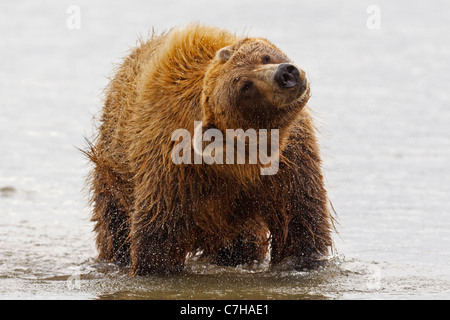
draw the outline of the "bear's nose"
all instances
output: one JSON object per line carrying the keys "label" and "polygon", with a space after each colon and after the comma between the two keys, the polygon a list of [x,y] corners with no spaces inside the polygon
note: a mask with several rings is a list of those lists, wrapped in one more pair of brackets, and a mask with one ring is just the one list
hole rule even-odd
{"label": "bear's nose", "polygon": [[300,73],[298,69],[293,65],[288,63],[283,63],[281,64],[280,64],[275,72],[274,77],[275,82],[277,83],[279,87],[284,88],[292,88],[299,84],[300,78]]}

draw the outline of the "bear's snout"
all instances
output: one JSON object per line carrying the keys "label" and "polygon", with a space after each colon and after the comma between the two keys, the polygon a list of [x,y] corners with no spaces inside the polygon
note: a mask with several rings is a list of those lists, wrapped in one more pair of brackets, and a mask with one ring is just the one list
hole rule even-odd
{"label": "bear's snout", "polygon": [[280,64],[275,72],[274,77],[275,82],[277,83],[280,88],[285,88],[287,89],[292,88],[300,84],[300,72],[297,67],[296,67],[292,64],[287,63],[284,63]]}

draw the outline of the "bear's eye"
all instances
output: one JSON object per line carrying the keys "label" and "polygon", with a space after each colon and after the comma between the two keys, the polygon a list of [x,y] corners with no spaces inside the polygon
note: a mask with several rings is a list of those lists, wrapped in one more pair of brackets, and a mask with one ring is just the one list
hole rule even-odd
{"label": "bear's eye", "polygon": [[253,82],[249,81],[245,81],[247,82],[244,82],[240,89],[241,92],[245,92],[252,88],[253,84]]}
{"label": "bear's eye", "polygon": [[264,55],[262,59],[262,63],[264,64],[268,64],[271,60],[271,57],[268,55]]}

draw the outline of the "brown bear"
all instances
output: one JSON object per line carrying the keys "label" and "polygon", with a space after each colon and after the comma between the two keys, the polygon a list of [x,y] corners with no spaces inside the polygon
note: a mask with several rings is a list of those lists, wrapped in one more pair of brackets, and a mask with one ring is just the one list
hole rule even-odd
{"label": "brown bear", "polygon": [[[106,96],[97,134],[85,152],[94,165],[89,181],[99,260],[131,265],[132,275],[143,275],[151,273],[173,273],[183,270],[187,257],[196,254],[218,265],[235,266],[261,261],[269,255],[272,266],[290,258],[300,267],[310,267],[331,252],[333,220],[324,184],[316,133],[306,104],[310,96],[309,85],[304,73],[279,49],[266,39],[240,37],[221,29],[197,24],[190,24],[153,37],[133,50],[120,66],[106,89]],[[173,163],[173,149],[181,141],[174,141],[172,134],[178,129],[185,129],[194,137],[196,121],[201,123],[200,132],[213,128],[224,134],[229,129],[277,130],[279,163],[275,174],[261,174],[262,162],[237,164],[196,162]],[[197,156],[195,148],[187,148],[181,153],[188,158]]]}

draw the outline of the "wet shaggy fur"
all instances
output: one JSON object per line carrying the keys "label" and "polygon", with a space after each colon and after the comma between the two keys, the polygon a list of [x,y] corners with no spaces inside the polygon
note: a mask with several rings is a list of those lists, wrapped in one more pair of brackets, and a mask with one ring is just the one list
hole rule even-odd
{"label": "wet shaggy fur", "polygon": [[[181,272],[188,254],[201,253],[202,257],[221,265],[235,266],[263,260],[270,246],[270,262],[275,264],[292,257],[299,267],[308,266],[321,256],[327,255],[332,244],[331,236],[332,222],[321,170],[321,161],[312,120],[305,105],[307,98],[282,107],[269,106],[256,117],[250,106],[240,108],[237,102],[224,103],[235,93],[226,80],[245,76],[248,65],[253,68],[259,55],[266,52],[281,62],[287,57],[267,40],[256,38],[242,38],[221,29],[198,25],[191,25],[154,36],[133,50],[118,69],[106,90],[106,97],[96,137],[85,151],[93,165],[89,183],[99,260],[131,265],[132,275]],[[171,159],[171,152],[175,142],[170,140],[174,129],[186,128],[193,134],[193,122],[201,120],[206,125],[221,129],[255,127],[275,128],[280,130],[281,151],[279,171],[274,175],[261,176],[258,165],[174,164]],[[218,54],[223,47],[228,47],[225,60]]]}

